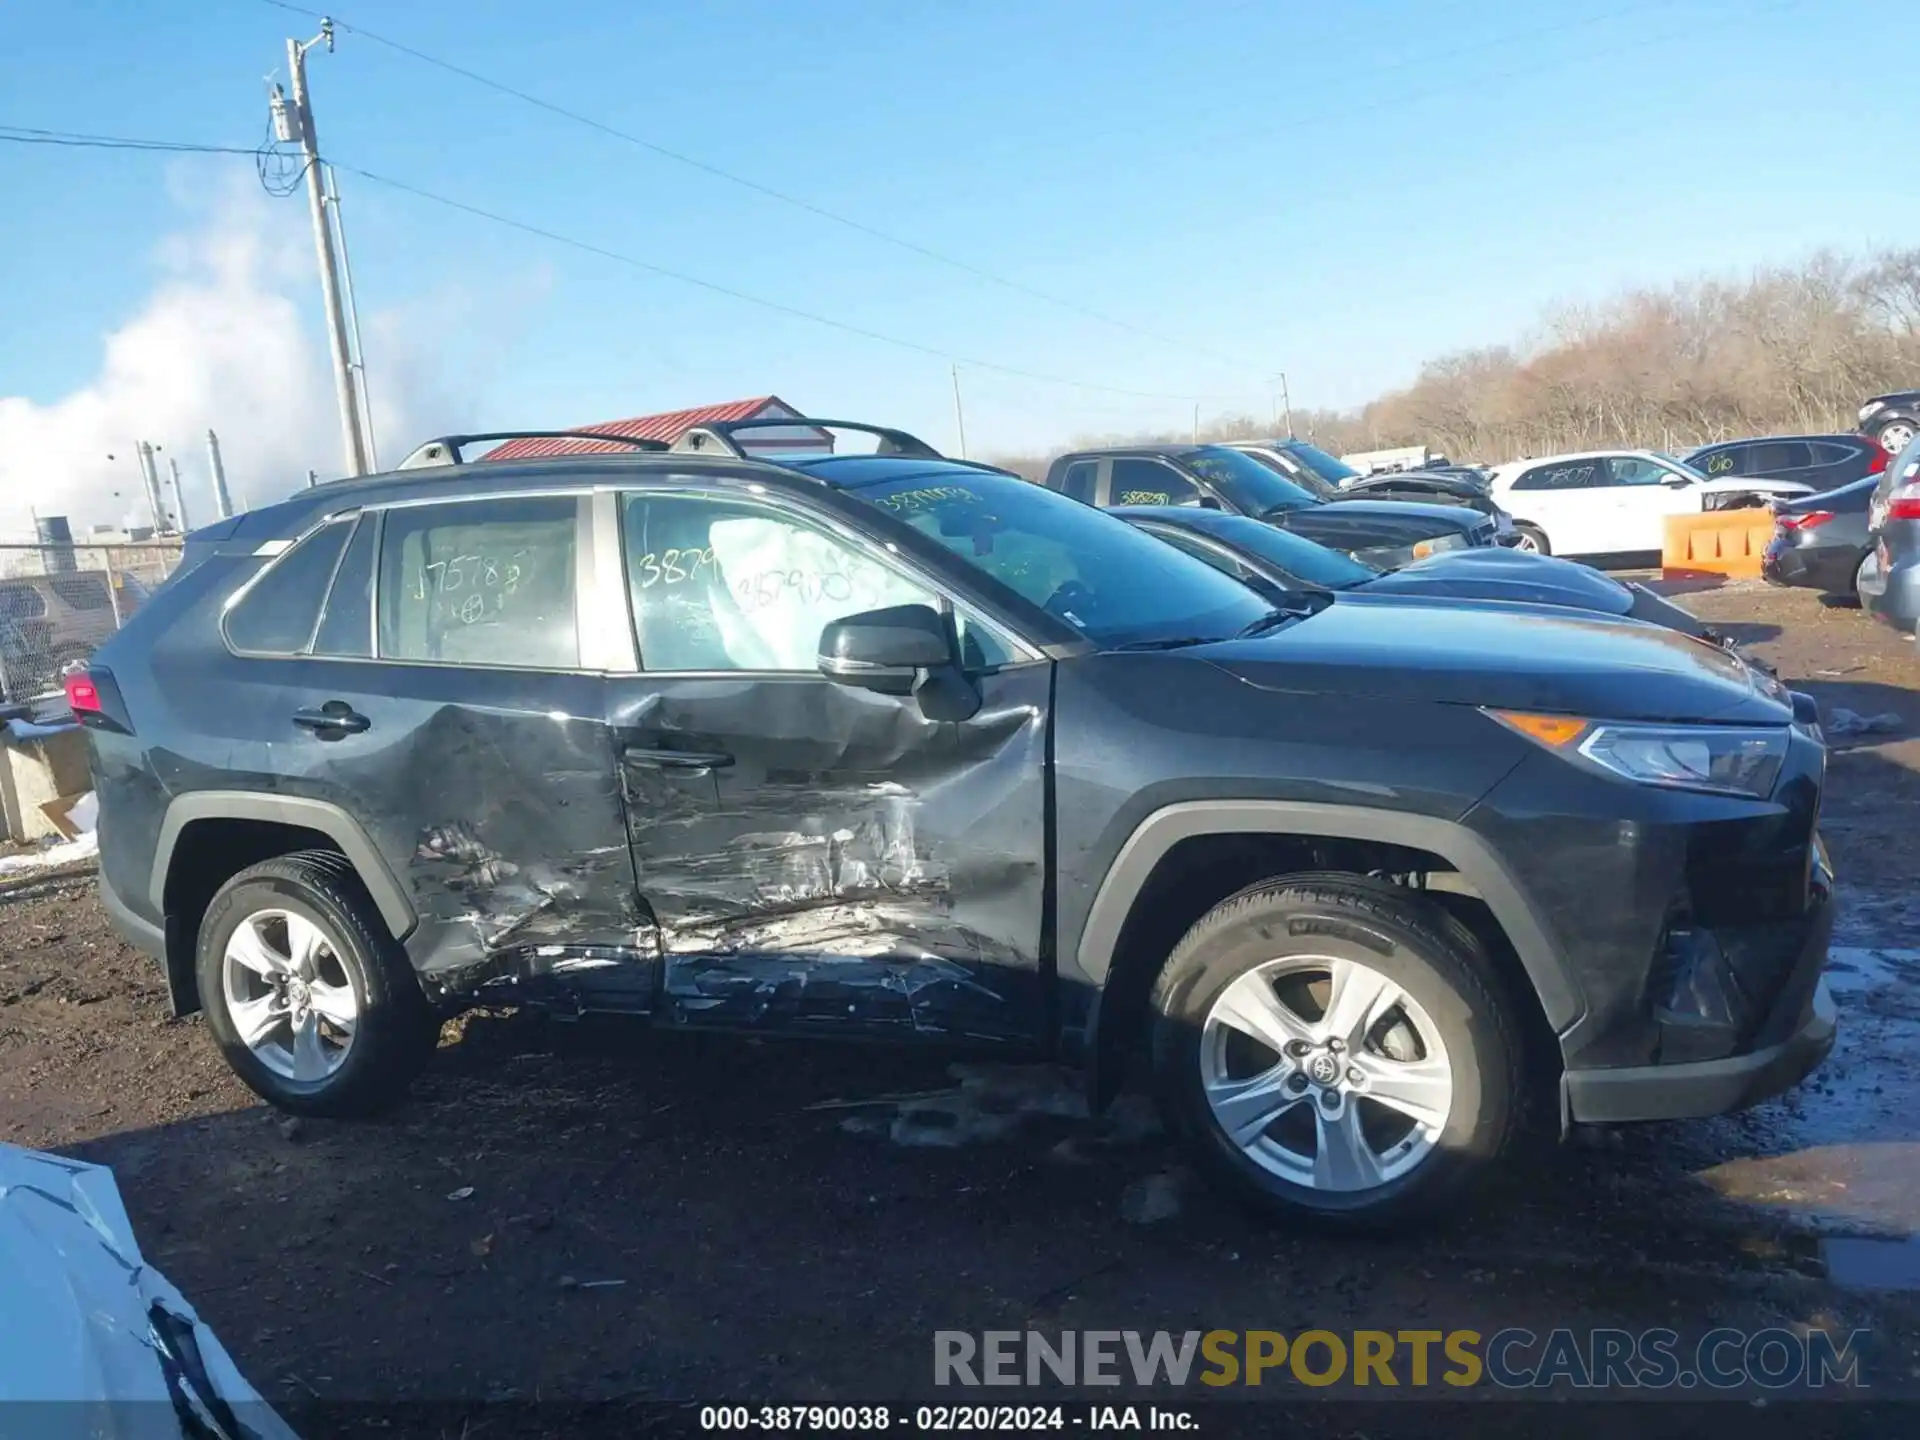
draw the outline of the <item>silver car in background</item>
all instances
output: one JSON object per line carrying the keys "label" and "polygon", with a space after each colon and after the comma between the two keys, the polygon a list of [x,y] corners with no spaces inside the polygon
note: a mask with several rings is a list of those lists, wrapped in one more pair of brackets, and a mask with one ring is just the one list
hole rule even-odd
{"label": "silver car in background", "polygon": [[1908,442],[1881,476],[1869,504],[1868,521],[1869,553],[1860,570],[1857,586],[1862,606],[1872,615],[1906,633],[1913,633],[1920,618],[1920,435]]}

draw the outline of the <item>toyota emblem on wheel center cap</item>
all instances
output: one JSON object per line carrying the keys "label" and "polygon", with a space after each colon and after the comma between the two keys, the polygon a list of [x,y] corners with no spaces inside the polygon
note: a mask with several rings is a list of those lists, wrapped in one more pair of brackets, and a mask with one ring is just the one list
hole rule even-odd
{"label": "toyota emblem on wheel center cap", "polygon": [[1322,1052],[1313,1056],[1307,1067],[1310,1078],[1317,1084],[1324,1086],[1333,1084],[1337,1080],[1339,1073],[1339,1064],[1330,1053]]}

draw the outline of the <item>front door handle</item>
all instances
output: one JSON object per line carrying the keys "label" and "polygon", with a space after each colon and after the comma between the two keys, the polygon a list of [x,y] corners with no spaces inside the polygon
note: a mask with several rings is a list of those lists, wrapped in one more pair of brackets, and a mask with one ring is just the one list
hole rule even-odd
{"label": "front door handle", "polygon": [[723,752],[701,752],[636,748],[625,751],[623,757],[627,764],[688,774],[703,774],[713,770],[726,768],[734,765],[734,756]]}
{"label": "front door handle", "polygon": [[363,733],[370,728],[371,722],[365,715],[358,713],[345,701],[331,700],[316,708],[307,708],[296,711],[291,718],[295,725],[328,737],[337,738],[342,735]]}

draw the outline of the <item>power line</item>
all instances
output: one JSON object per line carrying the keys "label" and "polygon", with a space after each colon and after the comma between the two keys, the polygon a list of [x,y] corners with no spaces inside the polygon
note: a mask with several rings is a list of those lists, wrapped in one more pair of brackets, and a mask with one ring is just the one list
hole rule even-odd
{"label": "power line", "polygon": [[[437,56],[335,17],[335,27],[491,90],[695,170],[952,269],[1109,326],[1251,373],[1264,368],[1248,360],[1227,356],[1110,315],[1002,275],[907,238],[899,236],[797,196],[616,127]],[[316,19],[323,13],[282,0],[260,0],[273,8]]]}
{"label": "power line", "polygon": [[[1233,401],[1248,399],[1247,395],[1190,391],[1176,392],[1142,390],[1083,381],[984,360],[845,321],[751,293],[558,232],[344,162],[323,157],[323,163],[371,182],[511,229],[731,299],[945,362],[1041,383],[1141,399]],[[100,149],[258,156],[258,149],[41,130],[0,124],[0,141]]]}

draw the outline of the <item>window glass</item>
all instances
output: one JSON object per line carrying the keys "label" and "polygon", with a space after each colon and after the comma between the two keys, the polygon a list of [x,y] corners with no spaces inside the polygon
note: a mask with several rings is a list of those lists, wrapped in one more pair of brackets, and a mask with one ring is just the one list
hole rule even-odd
{"label": "window glass", "polygon": [[1109,491],[1112,503],[1118,505],[1198,505],[1200,497],[1197,487],[1169,465],[1154,460],[1135,458],[1115,458],[1111,463]]}
{"label": "window glass", "polygon": [[718,496],[636,493],[623,500],[623,529],[628,581],[641,666],[650,671],[714,671],[745,670],[817,672],[820,631],[831,621],[868,610],[906,604],[938,605],[938,597],[825,531],[774,508]]}
{"label": "window glass", "polygon": [[1527,472],[1514,484],[1513,489],[1530,491],[1549,490],[1570,490],[1596,487],[1607,483],[1603,470],[1604,462],[1597,460],[1584,460],[1539,466]]}
{"label": "window glass", "polygon": [[326,525],[274,560],[225,615],[224,628],[228,642],[235,650],[265,654],[293,654],[305,651],[313,633],[321,604],[351,525],[337,522]]}
{"label": "window glass", "polygon": [[1061,493],[1084,503],[1093,504],[1098,465],[1096,461],[1084,460],[1069,465],[1062,476]]}
{"label": "window glass", "polygon": [[1222,446],[1206,446],[1182,452],[1182,462],[1208,482],[1230,507],[1244,514],[1259,516],[1298,509],[1320,503],[1316,495],[1303,481],[1292,478],[1246,453]]}
{"label": "window glass", "polygon": [[47,608],[45,599],[29,583],[0,585],[0,617],[15,620],[36,619],[45,615]]}
{"label": "window glass", "polygon": [[1813,463],[1809,445],[1802,441],[1765,441],[1749,446],[1749,462],[1742,473],[1761,476],[1804,467]]}
{"label": "window glass", "polygon": [[1729,446],[1721,449],[1697,452],[1687,458],[1686,463],[1692,468],[1706,475],[1710,478],[1750,473],[1751,467],[1746,461],[1747,446]]}
{"label": "window glass", "polygon": [[1630,456],[1615,456],[1606,461],[1610,475],[1607,483],[1613,486],[1637,486],[1656,485],[1672,477],[1673,473],[1649,459]]}
{"label": "window glass", "polygon": [[82,610],[109,610],[112,603],[104,578],[97,573],[52,573],[47,576],[47,582],[55,594],[68,606]]}
{"label": "window glass", "polygon": [[926,474],[861,489],[859,496],[926,534],[961,560],[1102,645],[1149,643],[1179,638],[1225,638],[1270,612],[1270,607],[1251,590],[1113,516],[1011,478],[956,467],[936,475]]}
{"label": "window glass", "polygon": [[315,655],[344,658],[366,658],[371,656],[372,600],[375,550],[378,516],[368,514],[360,520],[335,575],[312,648]]}
{"label": "window glass", "polygon": [[541,496],[394,508],[384,515],[379,572],[379,647],[382,658],[463,664],[568,669],[580,663],[576,615],[576,499],[572,496]]}
{"label": "window glass", "polygon": [[1235,558],[1182,531],[1170,527],[1153,525],[1141,527],[1162,541],[1208,565],[1218,571],[1244,583],[1255,577],[1255,572]]}

